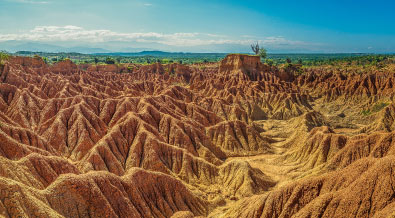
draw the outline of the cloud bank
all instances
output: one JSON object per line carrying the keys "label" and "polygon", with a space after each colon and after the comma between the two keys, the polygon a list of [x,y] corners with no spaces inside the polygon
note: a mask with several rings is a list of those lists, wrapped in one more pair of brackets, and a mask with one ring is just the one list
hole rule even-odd
{"label": "cloud bank", "polygon": [[220,35],[205,33],[173,33],[169,34],[152,32],[145,32],[147,33],[138,32],[122,33],[104,29],[94,30],[88,30],[78,26],[68,25],[66,26],[37,26],[31,30],[15,34],[0,34],[0,41],[8,41],[12,40],[23,41],[48,42],[86,42],[92,43],[114,42],[114,41],[123,42],[155,43],[170,46],[186,47],[197,46],[222,45],[228,44],[249,46],[252,42],[257,41],[265,46],[274,47],[283,47],[289,46],[293,47],[298,46],[307,46],[312,44],[306,42],[289,40],[281,36],[275,37],[272,36],[259,39],[258,37],[250,36],[241,36],[238,38]]}

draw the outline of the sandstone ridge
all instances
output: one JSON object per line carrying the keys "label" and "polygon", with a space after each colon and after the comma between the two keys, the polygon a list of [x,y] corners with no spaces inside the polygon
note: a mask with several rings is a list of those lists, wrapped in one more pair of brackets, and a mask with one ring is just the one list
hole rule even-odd
{"label": "sandstone ridge", "polygon": [[261,63],[259,56],[232,54],[217,64],[208,66],[174,64],[164,65],[158,63],[144,66],[135,64],[115,65],[77,65],[68,60],[49,66],[39,58],[12,57],[5,63],[0,76],[0,217],[265,217],[395,217],[395,138],[394,127],[395,113],[394,100],[395,68],[390,67],[361,74],[351,71],[345,72],[324,67],[308,68],[300,75]]}

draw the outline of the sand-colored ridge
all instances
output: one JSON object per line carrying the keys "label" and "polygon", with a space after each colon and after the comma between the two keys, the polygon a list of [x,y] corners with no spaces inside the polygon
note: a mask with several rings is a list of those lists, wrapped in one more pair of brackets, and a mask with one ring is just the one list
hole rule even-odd
{"label": "sand-colored ridge", "polygon": [[4,65],[0,77],[0,217],[172,217],[176,218],[215,217],[395,217],[395,115],[394,92],[395,72],[382,70],[370,70],[362,74],[350,69],[319,67],[306,68],[303,74],[297,75],[290,69],[279,69],[261,63],[258,56],[231,54],[220,62],[203,68],[199,65],[165,64],[77,65],[66,59],[49,67],[41,58],[12,57]]}

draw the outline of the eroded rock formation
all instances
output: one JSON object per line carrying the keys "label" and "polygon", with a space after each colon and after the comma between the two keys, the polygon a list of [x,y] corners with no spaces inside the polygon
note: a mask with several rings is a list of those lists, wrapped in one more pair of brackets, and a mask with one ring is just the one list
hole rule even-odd
{"label": "eroded rock formation", "polygon": [[0,80],[0,216],[5,217],[269,217],[395,217],[395,153],[394,126],[395,108],[393,103],[395,71],[357,73],[351,72],[339,72],[326,68],[314,68],[299,76],[261,63],[258,56],[232,54],[216,65],[202,69],[196,66],[152,64],[147,66],[131,65],[77,65],[67,60],[48,67],[40,58],[12,57],[3,67]]}

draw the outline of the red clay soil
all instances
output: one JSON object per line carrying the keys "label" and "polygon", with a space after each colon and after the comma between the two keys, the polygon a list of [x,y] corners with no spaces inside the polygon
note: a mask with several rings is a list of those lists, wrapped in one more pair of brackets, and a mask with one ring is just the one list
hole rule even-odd
{"label": "red clay soil", "polygon": [[291,69],[281,69],[262,64],[257,56],[233,54],[228,56],[217,65],[208,66],[171,64],[135,65],[76,65],[68,60],[49,66],[39,58],[13,57],[5,63],[0,74],[0,217],[171,217],[175,218],[214,217],[395,217],[395,107],[393,101],[395,90],[395,69],[392,65],[380,70],[368,70],[362,74],[351,69],[342,70],[326,67],[305,69],[305,73],[298,75]]}

